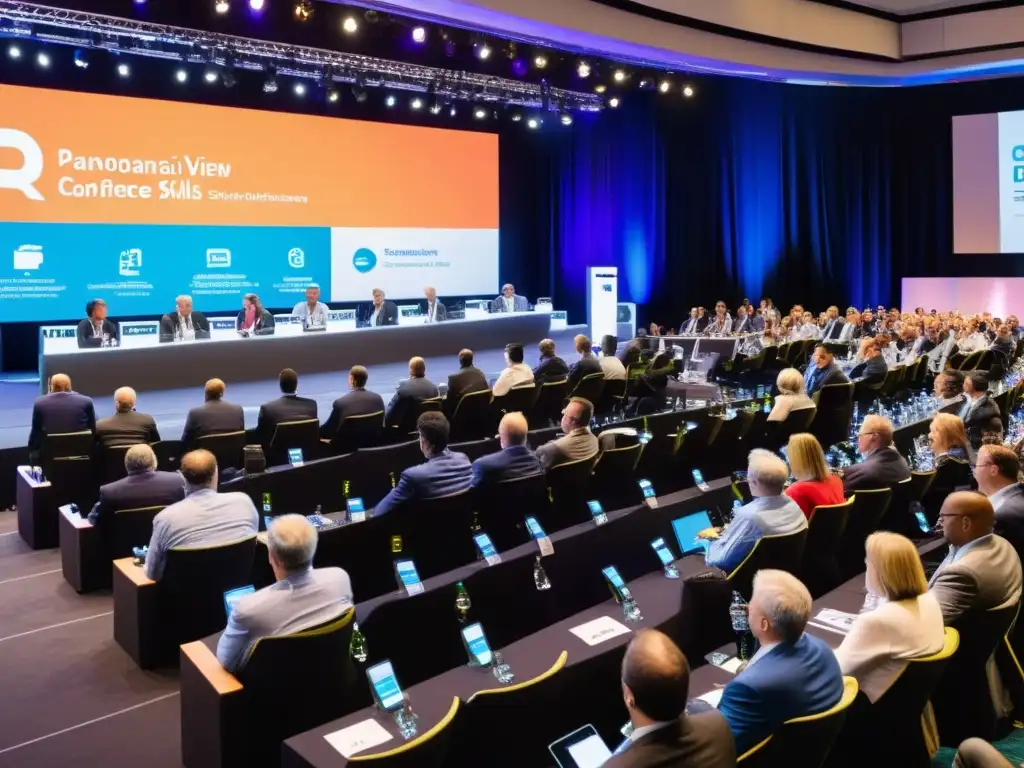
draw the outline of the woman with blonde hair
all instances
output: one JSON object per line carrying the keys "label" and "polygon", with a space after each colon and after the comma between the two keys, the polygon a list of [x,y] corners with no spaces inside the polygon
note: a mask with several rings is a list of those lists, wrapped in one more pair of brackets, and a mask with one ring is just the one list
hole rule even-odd
{"label": "woman with blonde hair", "polygon": [[823,450],[817,439],[809,433],[797,433],[790,437],[787,450],[791,472],[796,481],[785,492],[800,508],[809,520],[815,507],[840,504],[845,501],[842,479],[838,476],[832,474],[826,462]]}
{"label": "woman with blonde hair", "polygon": [[784,421],[789,415],[791,411],[817,407],[807,395],[804,379],[800,372],[794,368],[786,368],[779,373],[776,383],[779,394],[775,399],[775,404],[767,419],[769,421]]}
{"label": "woman with blonde hair", "polygon": [[947,413],[938,413],[933,417],[928,437],[930,445],[934,454],[937,469],[952,458],[962,462],[968,461],[968,440],[965,425],[962,419],[955,415]]}
{"label": "woman with blonde hair", "polygon": [[878,603],[877,607],[859,616],[836,653],[843,674],[855,677],[861,690],[872,703],[878,700],[903,671],[909,660],[935,654],[944,647],[944,624],[941,609],[935,597],[930,593],[919,555],[911,540],[895,533],[880,530],[868,537],[866,543],[866,583],[870,602]]}

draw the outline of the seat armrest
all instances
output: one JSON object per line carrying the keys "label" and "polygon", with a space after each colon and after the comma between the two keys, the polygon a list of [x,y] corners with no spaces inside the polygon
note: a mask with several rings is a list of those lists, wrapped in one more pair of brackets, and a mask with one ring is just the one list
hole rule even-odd
{"label": "seat armrest", "polygon": [[58,527],[62,569],[65,580],[79,593],[89,592],[98,589],[110,587],[111,574],[108,556],[104,549],[99,530],[84,517],[72,511],[69,504],[59,508]]}
{"label": "seat armrest", "polygon": [[144,567],[135,564],[133,558],[128,557],[119,559],[113,561],[113,567],[115,571],[115,578],[117,578],[119,572],[121,576],[137,587],[148,587],[155,586],[156,582],[150,579],[146,576]]}
{"label": "seat armrest", "polygon": [[238,679],[222,667],[213,652],[202,640],[180,645],[181,691],[181,739],[183,764],[190,766],[224,766],[245,764],[247,744],[244,689]]}
{"label": "seat armrest", "polygon": [[122,558],[113,561],[114,639],[142,669],[153,668],[163,662],[167,644],[164,627],[160,615],[158,583],[146,577],[144,568],[135,565],[132,558]]}

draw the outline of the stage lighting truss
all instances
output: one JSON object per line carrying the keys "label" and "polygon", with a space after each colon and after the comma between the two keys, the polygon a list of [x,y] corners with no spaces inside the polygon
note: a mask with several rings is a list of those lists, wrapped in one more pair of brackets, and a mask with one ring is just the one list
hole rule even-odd
{"label": "stage lighting truss", "polygon": [[83,49],[92,48],[183,63],[200,64],[271,73],[284,77],[308,79],[325,85],[349,83],[362,87],[426,93],[448,102],[457,100],[488,104],[505,104],[530,109],[552,108],[552,103],[561,103],[567,111],[600,112],[604,106],[602,96],[470,72],[443,69],[372,57],[207,32],[9,0],[0,0],[0,36],[35,40]]}

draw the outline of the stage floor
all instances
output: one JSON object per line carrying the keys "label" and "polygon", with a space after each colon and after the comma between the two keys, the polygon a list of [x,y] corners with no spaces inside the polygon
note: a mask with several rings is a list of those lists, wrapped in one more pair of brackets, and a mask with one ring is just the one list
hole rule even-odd
{"label": "stage floor", "polygon": [[[39,393],[39,378],[7,376],[0,383],[0,450],[26,446],[30,428],[32,403]],[[153,415],[163,438],[170,439],[180,438],[188,410],[203,403],[203,394],[200,388],[158,390],[140,394],[136,410]],[[243,406],[247,428],[255,428],[260,405],[279,396],[276,379],[232,384],[229,361],[225,361],[224,370],[218,374],[227,384],[225,399]],[[334,400],[348,392],[347,369],[334,372],[304,375],[299,380],[299,394],[317,400],[321,422],[329,415]],[[368,388],[381,394],[387,404],[401,379],[408,377],[408,360],[397,360],[386,364],[370,366]],[[446,383],[448,375],[458,371],[457,355],[427,357],[427,378],[437,384]],[[503,348],[475,350],[475,365],[489,376],[498,374],[505,365]],[[570,364],[579,358],[573,348],[572,338],[577,334],[587,332],[583,325],[552,333],[558,354]],[[113,392],[119,385],[113,381],[108,398],[94,398],[98,419],[113,414]],[[526,350],[526,363],[535,366],[539,354],[536,347],[537,339]]]}

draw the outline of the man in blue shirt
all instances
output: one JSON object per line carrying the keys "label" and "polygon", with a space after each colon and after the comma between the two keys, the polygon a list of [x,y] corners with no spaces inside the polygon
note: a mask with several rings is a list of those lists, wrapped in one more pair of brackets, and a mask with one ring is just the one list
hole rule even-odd
{"label": "man in blue shirt", "polygon": [[291,314],[302,319],[303,327],[308,328],[326,327],[327,321],[328,306],[319,301],[321,292],[318,284],[312,283],[306,288],[306,301],[296,304]]}
{"label": "man in blue shirt", "polygon": [[771,452],[761,449],[755,449],[749,453],[747,477],[753,501],[736,511],[731,524],[711,543],[706,554],[707,565],[717,567],[729,573],[742,563],[763,536],[792,534],[807,528],[807,521],[799,507],[793,500],[782,494],[789,474],[785,463]]}

